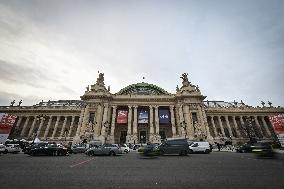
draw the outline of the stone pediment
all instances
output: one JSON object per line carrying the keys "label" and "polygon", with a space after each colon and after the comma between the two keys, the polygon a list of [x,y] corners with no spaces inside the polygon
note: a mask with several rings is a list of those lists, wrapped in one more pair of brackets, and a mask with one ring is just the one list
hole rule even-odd
{"label": "stone pediment", "polygon": [[126,87],[120,90],[116,95],[170,95],[170,93],[169,93],[163,89],[155,85],[142,82],[142,83],[133,84]]}

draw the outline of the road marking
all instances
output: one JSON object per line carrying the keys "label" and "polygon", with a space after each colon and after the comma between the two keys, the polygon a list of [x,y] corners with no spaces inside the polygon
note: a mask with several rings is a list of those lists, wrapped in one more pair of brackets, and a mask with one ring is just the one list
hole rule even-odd
{"label": "road marking", "polygon": [[73,165],[70,165],[70,168],[76,167],[77,166],[88,162],[96,158],[91,158],[91,159],[83,161]]}

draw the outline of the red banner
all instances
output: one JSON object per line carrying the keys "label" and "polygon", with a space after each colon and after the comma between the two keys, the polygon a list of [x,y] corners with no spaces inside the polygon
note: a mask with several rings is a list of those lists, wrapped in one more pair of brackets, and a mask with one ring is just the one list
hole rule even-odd
{"label": "red banner", "polygon": [[275,133],[276,134],[279,141],[282,147],[284,147],[284,114],[280,114],[275,116],[270,116],[269,118]]}
{"label": "red banner", "polygon": [[1,112],[0,127],[0,134],[9,134],[12,128],[14,123],[15,123],[17,116],[9,114],[2,114]]}
{"label": "red banner", "polygon": [[125,123],[129,122],[127,121],[128,117],[128,111],[126,110],[118,110],[117,121],[117,123],[122,123],[120,124]]}

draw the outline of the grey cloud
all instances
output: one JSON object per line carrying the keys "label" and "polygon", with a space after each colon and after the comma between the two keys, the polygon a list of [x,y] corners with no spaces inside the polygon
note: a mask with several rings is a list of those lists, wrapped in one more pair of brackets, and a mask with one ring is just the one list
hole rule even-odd
{"label": "grey cloud", "polygon": [[39,88],[44,87],[44,80],[51,80],[55,81],[54,79],[50,78],[47,73],[35,67],[28,67],[24,65],[15,64],[13,63],[4,61],[0,59],[0,63],[1,67],[0,72],[0,80],[2,80],[6,82],[21,84],[26,84],[35,87]]}

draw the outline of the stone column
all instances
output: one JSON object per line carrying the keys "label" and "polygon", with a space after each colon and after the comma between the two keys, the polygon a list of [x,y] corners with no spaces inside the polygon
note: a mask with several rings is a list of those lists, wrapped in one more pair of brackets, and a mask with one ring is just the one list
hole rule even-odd
{"label": "stone column", "polygon": [[108,126],[109,128],[110,123],[107,123],[107,118],[108,108],[108,104],[104,104],[103,120],[102,126],[101,133],[102,136],[106,136],[106,126]]}
{"label": "stone column", "polygon": [[[182,105],[180,105],[179,108],[179,113],[180,123],[179,124],[183,124],[181,123],[185,122],[183,114]],[[181,125],[180,125],[181,135],[185,135],[185,132],[184,128],[181,127]]]}
{"label": "stone column", "polygon": [[228,116],[225,116],[225,118],[226,124],[228,128],[229,134],[232,138],[234,138],[230,124],[228,118]]}
{"label": "stone column", "polygon": [[134,113],[133,128],[133,136],[136,143],[138,142],[138,138],[137,127],[137,110],[138,106],[134,106]]}
{"label": "stone column", "polygon": [[97,111],[95,117],[96,115],[96,120],[95,124],[96,123],[95,127],[95,131],[94,133],[96,137],[100,135],[101,127],[102,118],[101,120],[102,116],[102,112],[103,114],[102,106],[100,105],[97,106]]}
{"label": "stone column", "polygon": [[179,110],[179,105],[174,106],[177,107],[175,109],[175,113],[176,117],[175,115],[176,121],[176,125],[177,135],[181,136],[182,135],[180,125]]}
{"label": "stone column", "polygon": [[53,132],[52,137],[53,139],[55,137],[57,129],[60,119],[61,116],[57,116],[57,118]]}
{"label": "stone column", "polygon": [[23,137],[27,129],[27,126],[30,119],[30,116],[28,116],[25,122],[22,130],[20,136]]}
{"label": "stone column", "polygon": [[236,117],[234,116],[232,116],[233,121],[234,125],[236,131],[237,137],[241,137],[241,135],[240,131],[238,127],[238,125],[236,121]]}
{"label": "stone column", "polygon": [[114,143],[114,134],[115,128],[116,116],[116,112],[117,106],[113,106],[112,120],[111,127],[111,134],[110,132],[111,137],[113,140]]}
{"label": "stone column", "polygon": [[205,112],[204,108],[201,109],[202,115],[204,122],[206,133],[207,139],[208,139],[212,140],[213,138],[210,133],[209,127],[207,119],[207,116]]}
{"label": "stone column", "polygon": [[48,133],[52,122],[53,116],[50,116],[49,119],[46,129],[45,128],[44,138],[47,138]]}
{"label": "stone column", "polygon": [[188,135],[190,139],[192,139],[194,135],[194,130],[193,126],[192,115],[189,109],[189,106],[188,105],[184,105],[183,107],[184,115],[184,120],[186,124],[184,125],[186,126],[184,130],[186,132],[183,134],[187,135],[188,138]]}
{"label": "stone column", "polygon": [[261,136],[259,137],[264,137],[265,136],[263,132],[262,131],[261,127],[257,118],[257,116],[254,116],[254,119],[257,127],[259,131],[259,133]]}
{"label": "stone column", "polygon": [[[240,116],[241,128],[244,129],[242,128],[246,127],[243,119],[243,116]],[[244,136],[242,137],[249,137],[247,135],[247,131],[242,132],[244,133]],[[246,130],[246,129],[245,128],[245,130]]]}
{"label": "stone column", "polygon": [[81,130],[80,135],[84,135],[88,124],[89,124],[88,119],[89,121],[89,105],[87,105],[84,112],[84,117],[83,118]]}
{"label": "stone column", "polygon": [[129,136],[132,134],[131,130],[132,122],[132,106],[128,106],[128,110],[129,108],[128,113],[128,124],[127,135]]}
{"label": "stone column", "polygon": [[218,121],[221,129],[221,133],[223,137],[227,137],[225,135],[223,124],[222,126],[221,116],[218,116]]}
{"label": "stone column", "polygon": [[176,135],[176,128],[175,123],[174,110],[174,106],[170,106],[171,121],[172,130],[172,134],[174,138]]}
{"label": "stone column", "polygon": [[72,132],[74,125],[75,117],[77,116],[72,116],[72,118],[69,130],[68,137],[71,137]]}
{"label": "stone column", "polygon": [[264,117],[265,116],[261,116],[262,121],[265,129],[268,136],[269,137],[273,136],[272,135],[265,120]]}
{"label": "stone column", "polygon": [[15,127],[15,131],[19,128],[21,121],[22,123],[23,116],[19,116],[19,118]]}
{"label": "stone column", "polygon": [[210,116],[213,129],[214,133],[214,136],[217,137],[218,137],[217,129],[216,128],[214,120],[214,116]]}
{"label": "stone column", "polygon": [[31,137],[32,134],[37,120],[36,116],[34,116],[34,119],[31,127],[28,134],[28,137]]}
{"label": "stone column", "polygon": [[156,135],[159,136],[159,119],[158,110],[159,106],[154,106],[155,110],[155,123]]}
{"label": "stone column", "polygon": [[153,142],[155,140],[153,138],[155,133],[154,132],[154,128],[153,121],[154,123],[153,110],[153,106],[149,106],[150,112],[150,118],[149,123],[150,121],[150,134],[149,138],[150,142]]}
{"label": "stone column", "polygon": [[63,137],[65,130],[66,125],[68,117],[69,116],[65,116],[62,128],[60,133],[60,137]]}
{"label": "stone column", "polygon": [[84,107],[81,111],[80,118],[79,119],[78,126],[76,132],[77,139],[79,137],[80,133],[81,127],[83,120],[85,109]]}
{"label": "stone column", "polygon": [[40,117],[39,120],[40,118],[40,123],[39,127],[37,131],[37,137],[39,137],[42,127],[44,123],[45,117]]}

